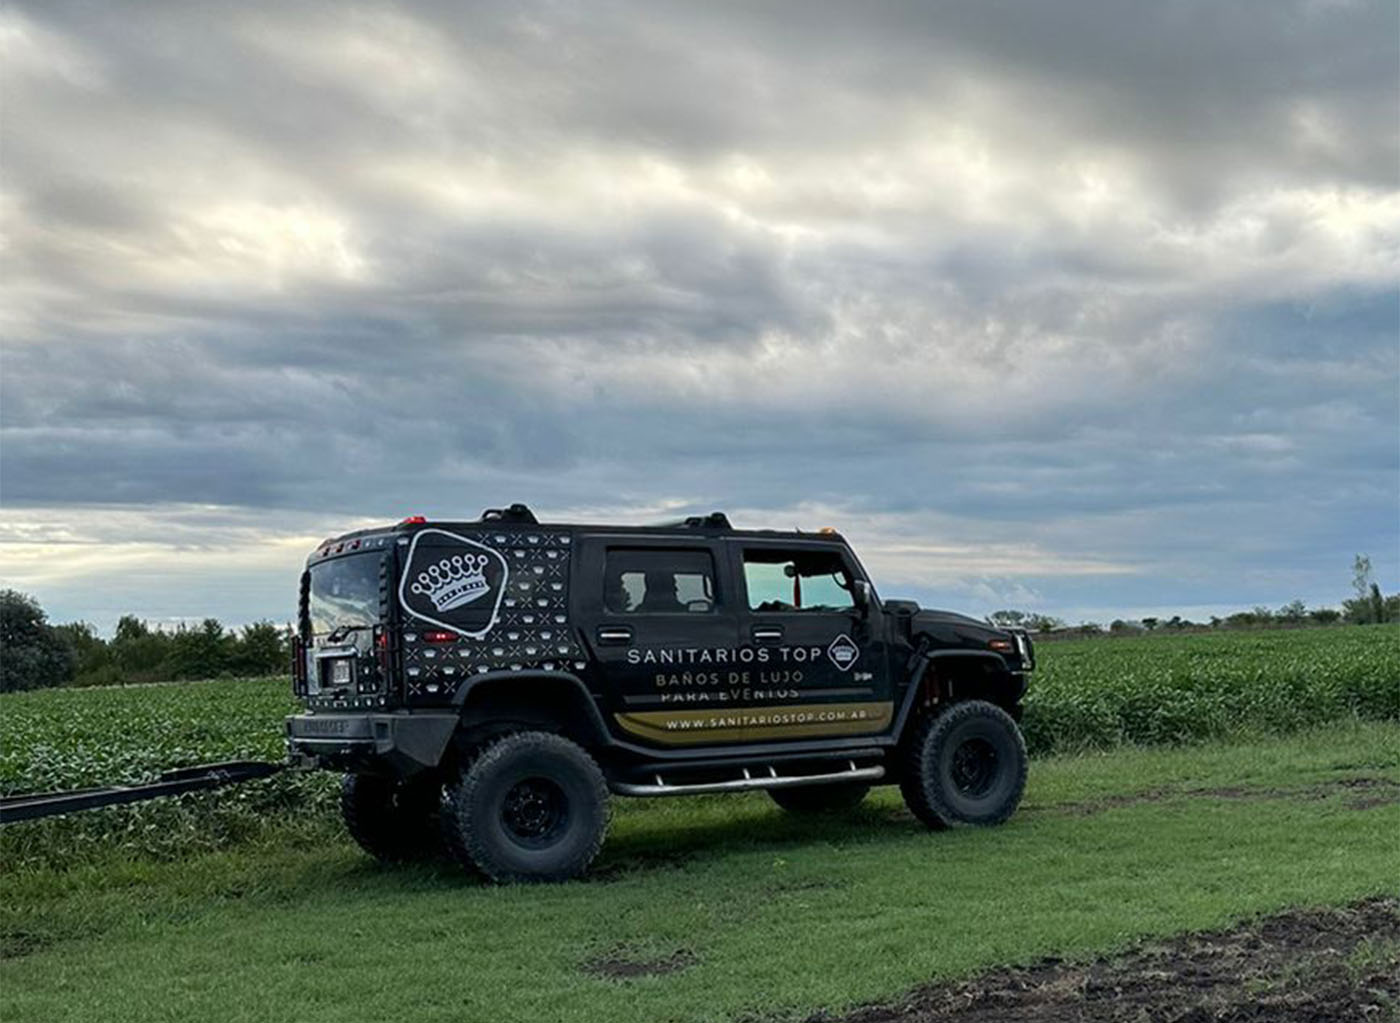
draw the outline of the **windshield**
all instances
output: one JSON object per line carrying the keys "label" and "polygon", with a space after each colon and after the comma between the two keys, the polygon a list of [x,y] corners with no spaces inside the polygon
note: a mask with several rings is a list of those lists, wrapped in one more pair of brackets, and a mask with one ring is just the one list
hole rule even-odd
{"label": "windshield", "polygon": [[377,625],[379,617],[379,569],[381,554],[365,553],[323,562],[311,567],[308,612],[312,633],[320,635],[340,628]]}

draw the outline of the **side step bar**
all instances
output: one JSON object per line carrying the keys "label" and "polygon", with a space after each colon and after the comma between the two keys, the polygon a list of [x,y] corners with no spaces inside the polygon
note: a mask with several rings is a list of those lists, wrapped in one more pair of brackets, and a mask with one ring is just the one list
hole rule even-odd
{"label": "side step bar", "polygon": [[215,788],[270,776],[284,770],[287,765],[279,762],[247,761],[231,761],[163,772],[155,782],[128,786],[113,786],[56,792],[20,794],[0,797],[0,825],[106,806],[137,802],[199,790]]}
{"label": "side step bar", "polygon": [[769,765],[766,774],[755,774],[748,768],[742,768],[742,778],[723,781],[688,784],[666,784],[658,773],[653,784],[617,782],[610,786],[612,791],[620,795],[644,797],[685,795],[794,787],[820,784],[875,781],[885,776],[885,767],[878,765],[858,769],[853,761],[848,761],[847,770],[811,775],[778,775],[775,768]]}

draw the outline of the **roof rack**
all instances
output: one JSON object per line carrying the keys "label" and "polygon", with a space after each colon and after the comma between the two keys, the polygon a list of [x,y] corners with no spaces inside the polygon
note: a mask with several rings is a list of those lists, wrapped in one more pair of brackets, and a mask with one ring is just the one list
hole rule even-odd
{"label": "roof rack", "polygon": [[492,508],[484,510],[481,516],[481,521],[522,523],[531,525],[538,524],[538,519],[528,506],[522,503],[514,503],[506,508]]}
{"label": "roof rack", "polygon": [[691,516],[681,519],[668,521],[654,524],[652,528],[673,529],[732,529],[731,523],[725,513],[717,511],[701,516]]}

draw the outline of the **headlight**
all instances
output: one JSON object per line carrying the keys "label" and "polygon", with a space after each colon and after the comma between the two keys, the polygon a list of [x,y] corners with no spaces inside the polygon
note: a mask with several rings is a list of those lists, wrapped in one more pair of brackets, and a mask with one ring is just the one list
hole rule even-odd
{"label": "headlight", "polygon": [[1033,668],[1033,656],[1029,637],[1023,632],[1017,632],[1013,634],[1016,644],[1017,652],[1023,668],[1028,670]]}

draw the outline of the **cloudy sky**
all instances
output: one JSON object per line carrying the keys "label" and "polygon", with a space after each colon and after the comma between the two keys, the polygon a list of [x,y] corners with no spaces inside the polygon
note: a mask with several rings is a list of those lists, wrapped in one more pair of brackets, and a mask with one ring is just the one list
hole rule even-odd
{"label": "cloudy sky", "polygon": [[324,535],[413,513],[456,518],[521,499],[552,519],[646,521],[721,507],[745,527],[841,527],[861,550],[882,591],[981,614],[1012,606],[1079,619],[1214,611],[1348,597],[1351,556],[1368,552],[1386,589],[1400,589],[1400,26],[1393,1],[929,3],[69,4],[44,1],[1,10],[0,582],[37,595],[54,620],[217,616],[230,623],[291,617],[299,562]]}

